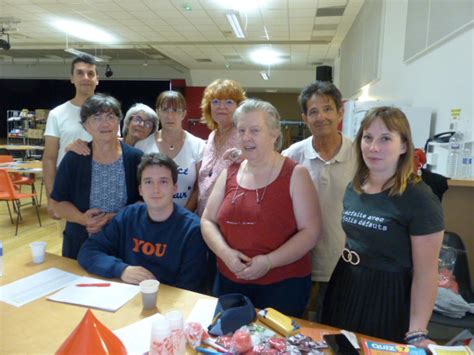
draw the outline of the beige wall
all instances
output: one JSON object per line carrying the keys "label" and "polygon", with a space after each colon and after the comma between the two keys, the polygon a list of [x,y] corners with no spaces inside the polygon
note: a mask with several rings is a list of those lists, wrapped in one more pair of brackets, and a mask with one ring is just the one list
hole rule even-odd
{"label": "beige wall", "polygon": [[255,92],[247,91],[247,96],[251,98],[257,98],[269,102],[275,106],[279,112],[282,120],[296,121],[302,123],[301,125],[282,125],[283,142],[282,149],[285,149],[294,143],[310,136],[312,134],[303,123],[299,106],[297,100],[299,93],[275,93]]}
{"label": "beige wall", "polygon": [[280,114],[282,120],[301,120],[301,114],[298,103],[297,104],[298,93],[276,93],[254,92],[247,92],[247,96],[250,98],[257,98],[269,102],[276,107]]}
{"label": "beige wall", "polygon": [[468,260],[470,269],[471,283],[474,284],[474,186],[466,187],[454,186],[450,186],[443,198],[443,208],[445,219],[446,230],[455,232],[460,235],[464,242],[467,252]]}

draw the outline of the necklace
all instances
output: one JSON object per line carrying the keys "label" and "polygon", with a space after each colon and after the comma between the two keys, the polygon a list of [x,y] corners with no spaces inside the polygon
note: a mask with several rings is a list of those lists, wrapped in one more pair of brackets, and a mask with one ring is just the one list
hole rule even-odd
{"label": "necklace", "polygon": [[183,136],[183,132],[181,130],[181,136],[176,143],[169,143],[163,136],[163,134],[161,130],[159,133],[160,137],[158,141],[160,142],[160,141],[164,142],[168,145],[168,149],[171,151],[174,151],[177,146],[184,140]]}
{"label": "necklace", "polygon": [[218,130],[217,130],[215,135],[214,138],[214,142],[216,153],[220,156],[223,154],[220,154],[223,147],[226,143],[231,135],[232,135],[234,131],[234,127],[233,126],[230,128],[223,132]]}
{"label": "necklace", "polygon": [[[275,165],[276,156],[274,156],[269,174],[267,178],[265,186],[263,188],[263,192],[261,196],[259,194],[259,190],[261,189],[255,189],[256,199],[256,203],[259,204],[263,201],[264,197],[272,175]],[[237,199],[245,194],[245,191],[238,193],[240,186],[237,180],[237,187],[234,193],[233,197],[230,204],[234,205]],[[244,168],[243,172],[248,171],[248,161]],[[243,175],[242,178],[243,180]]]}
{"label": "necklace", "polygon": [[[208,177],[211,177],[213,174],[213,170],[219,158],[223,156],[224,152],[224,148],[228,149],[229,146],[226,147],[227,141],[231,137],[235,130],[233,126],[228,130],[223,133],[219,133],[222,131],[217,130],[215,131],[213,141],[213,148],[210,149],[213,155],[212,162],[211,160],[212,165],[208,173]],[[212,148],[212,143],[211,146]]]}

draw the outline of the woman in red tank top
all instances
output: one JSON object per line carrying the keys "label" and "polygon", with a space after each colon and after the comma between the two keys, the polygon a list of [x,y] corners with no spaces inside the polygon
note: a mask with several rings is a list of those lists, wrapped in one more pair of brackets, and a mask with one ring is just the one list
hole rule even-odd
{"label": "woman in red tank top", "polygon": [[218,271],[213,292],[217,296],[228,293],[238,292],[247,295],[258,308],[271,307],[289,315],[301,316],[307,304],[311,287],[311,263],[310,252],[315,245],[320,232],[320,208],[316,190],[306,169],[278,153],[281,143],[280,118],[276,109],[267,102],[251,99],[243,102],[233,115],[244,160],[240,163],[232,165],[221,174],[214,187],[202,218],[202,231],[205,241],[217,257]]}

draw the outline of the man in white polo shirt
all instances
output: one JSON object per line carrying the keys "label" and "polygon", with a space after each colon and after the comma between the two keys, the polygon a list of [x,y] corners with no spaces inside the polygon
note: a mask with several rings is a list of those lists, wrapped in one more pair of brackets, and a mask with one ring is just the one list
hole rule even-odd
{"label": "man in white polo shirt", "polygon": [[344,112],[341,93],[332,83],[316,81],[303,89],[298,99],[302,112],[302,117],[313,136],[289,146],[282,154],[291,158],[308,169],[319,196],[322,216],[322,234],[313,252],[312,261],[313,265],[312,278],[314,284],[312,300],[314,303],[314,295],[317,291],[316,305],[310,305],[310,311],[315,307],[316,314],[313,320],[320,321],[323,299],[329,279],[339,259],[345,244],[345,234],[341,225],[341,220],[343,205],[343,197],[346,187],[354,174],[356,156],[352,147],[352,141],[338,132],[338,125],[342,120]]}
{"label": "man in white polo shirt", "polygon": [[47,121],[45,132],[45,148],[43,156],[43,176],[48,202],[48,212],[52,218],[58,219],[49,197],[53,187],[56,174],[56,170],[65,154],[65,149],[67,145],[79,139],[89,142],[92,138],[82,126],[80,116],[81,107],[88,98],[93,95],[99,82],[96,65],[94,58],[88,55],[83,55],[72,60],[70,81],[75,87],[76,93],[74,98],[57,107],[50,111]]}

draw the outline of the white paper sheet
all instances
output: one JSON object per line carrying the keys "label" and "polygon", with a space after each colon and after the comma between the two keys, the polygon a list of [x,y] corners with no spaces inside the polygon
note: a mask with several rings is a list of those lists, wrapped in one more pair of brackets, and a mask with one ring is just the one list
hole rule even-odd
{"label": "white paper sheet", "polygon": [[153,321],[158,318],[163,317],[159,312],[154,315],[146,318],[122,328],[114,331],[114,333],[122,342],[127,350],[127,354],[137,354],[141,355],[149,351],[150,347],[151,335],[151,329]]}
{"label": "white paper sheet", "polygon": [[[139,286],[103,280],[89,277],[81,277],[64,289],[48,297],[48,300],[85,306],[108,311],[115,312],[132,298],[139,292]],[[87,284],[94,283],[103,283],[106,282],[110,283],[110,287],[77,287],[76,284],[83,283]]]}
{"label": "white paper sheet", "polygon": [[196,303],[186,321],[187,322],[195,322],[200,323],[205,330],[210,325],[213,319],[215,310],[217,303],[217,299],[199,299]]}
{"label": "white paper sheet", "polygon": [[[123,343],[127,350],[127,354],[143,354],[149,351],[151,336],[151,328],[154,320],[162,316],[159,312],[154,315],[146,318],[120,329],[114,331],[115,335],[117,335]],[[212,320],[217,302],[217,300],[199,299],[196,303],[186,321],[187,322],[198,322],[206,329]]]}
{"label": "white paper sheet", "polygon": [[18,307],[45,296],[64,287],[79,278],[79,276],[56,268],[50,268],[11,283],[0,287],[0,300],[11,305]]}

